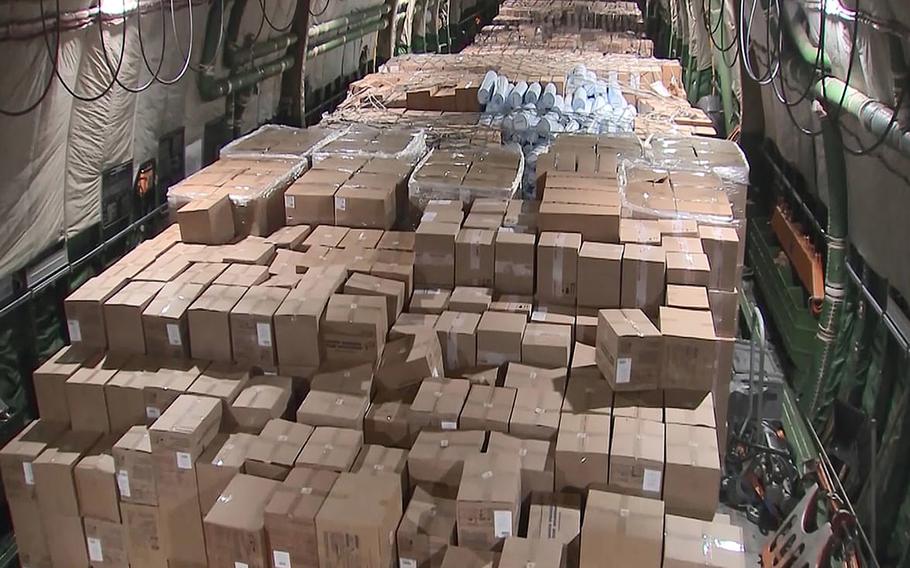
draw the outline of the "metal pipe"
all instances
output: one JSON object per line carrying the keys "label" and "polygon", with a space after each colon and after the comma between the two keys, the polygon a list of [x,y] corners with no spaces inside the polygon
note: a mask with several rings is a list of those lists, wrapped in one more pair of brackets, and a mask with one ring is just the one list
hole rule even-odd
{"label": "metal pipe", "polygon": [[277,37],[261,42],[256,43],[251,46],[245,48],[239,47],[230,47],[225,50],[225,62],[227,66],[233,68],[250,63],[257,59],[279,52],[283,51],[294,45],[298,42],[298,37],[292,33]]}
{"label": "metal pipe", "polygon": [[371,8],[351,12],[345,15],[313,26],[308,30],[307,34],[310,39],[325,35],[331,32],[349,29],[353,27],[357,27],[369,21],[377,20],[388,14],[391,9],[389,4],[385,3]]}
{"label": "metal pipe", "polygon": [[906,357],[910,358],[910,340],[904,335],[884,308],[880,305],[871,292],[850,264],[847,262],[846,269],[847,273],[862,293],[867,303],[882,320],[889,332],[898,344]]}
{"label": "metal pipe", "polygon": [[244,88],[252,86],[271,76],[282,74],[293,66],[295,59],[293,55],[288,55],[278,60],[267,63],[249,71],[221,79],[207,78],[200,77],[200,93],[204,101],[211,101],[228,95]]}
{"label": "metal pipe", "polygon": [[356,29],[350,30],[342,35],[321,44],[312,47],[307,50],[307,60],[312,59],[322,54],[361,38],[372,33],[385,29],[389,24],[388,20],[381,20]]}

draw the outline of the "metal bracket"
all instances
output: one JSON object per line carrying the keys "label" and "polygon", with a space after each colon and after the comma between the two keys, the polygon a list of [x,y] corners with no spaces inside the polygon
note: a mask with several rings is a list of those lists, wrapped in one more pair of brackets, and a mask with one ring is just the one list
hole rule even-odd
{"label": "metal bracket", "polygon": [[825,566],[834,533],[831,523],[827,522],[813,530],[809,528],[815,524],[816,512],[820,488],[814,484],[804,496],[761,552],[761,563],[763,568],[773,568],[795,566]]}

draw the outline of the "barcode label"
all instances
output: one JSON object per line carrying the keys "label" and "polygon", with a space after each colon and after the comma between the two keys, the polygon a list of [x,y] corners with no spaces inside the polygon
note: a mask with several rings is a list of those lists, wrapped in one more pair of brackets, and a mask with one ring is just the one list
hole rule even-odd
{"label": "barcode label", "polygon": [[344,211],[346,210],[346,198],[342,197],[337,197],[336,195],[335,200],[335,207],[337,210]]}
{"label": "barcode label", "polygon": [[266,347],[271,347],[272,345],[271,329],[270,324],[258,322],[256,325],[257,337],[257,341],[259,346]]}
{"label": "barcode label", "polygon": [[661,485],[662,475],[661,471],[649,469],[644,469],[642,488],[645,491],[649,492],[660,493],[661,489]]}
{"label": "barcode label", "polygon": [[512,536],[512,512],[503,510],[494,510],[494,536],[497,538],[504,538]]}
{"label": "barcode label", "polygon": [[286,208],[295,208],[295,196],[286,194],[285,197],[285,204]]}
{"label": "barcode label", "polygon": [[415,559],[405,558],[399,558],[399,568],[417,568],[418,564]]}
{"label": "barcode label", "polygon": [[161,413],[160,409],[156,407],[152,406],[146,406],[146,415],[148,419],[154,420],[160,417]]}
{"label": "barcode label", "polygon": [[87,537],[87,546],[90,560],[93,562],[103,562],[103,558],[102,547],[100,539],[95,538],[91,537]]}
{"label": "barcode label", "polygon": [[456,430],[457,428],[457,422],[453,421],[443,421],[442,420],[441,425],[442,430]]}
{"label": "barcode label", "polygon": [[172,346],[181,346],[182,344],[180,329],[178,325],[169,323],[165,325],[169,344]]}
{"label": "barcode label", "polygon": [[122,497],[131,497],[131,492],[128,472],[125,470],[119,470],[116,477],[118,488],[120,493]]}
{"label": "barcode label", "polygon": [[31,462],[23,462],[22,464],[25,483],[28,485],[34,485],[35,483],[33,471]]}
{"label": "barcode label", "polygon": [[617,384],[630,383],[632,359],[630,358],[618,358],[616,365],[616,371],[615,380]]}
{"label": "barcode label", "polygon": [[290,557],[289,553],[285,551],[273,550],[273,561],[275,568],[291,568],[291,564]]}
{"label": "barcode label", "polygon": [[185,452],[176,452],[176,461],[178,469],[192,469],[192,458],[190,454]]}
{"label": "barcode label", "polygon": [[80,324],[78,320],[68,319],[67,324],[69,334],[71,342],[77,342],[82,341]]}

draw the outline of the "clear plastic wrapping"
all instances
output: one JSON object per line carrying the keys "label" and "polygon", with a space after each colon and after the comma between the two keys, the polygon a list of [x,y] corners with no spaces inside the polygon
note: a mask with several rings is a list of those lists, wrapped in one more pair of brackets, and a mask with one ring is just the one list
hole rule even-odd
{"label": "clear plastic wrapping", "polygon": [[221,159],[296,159],[307,158],[319,149],[345,134],[348,128],[341,126],[326,127],[318,126],[304,128],[267,124],[229,143],[220,150]]}
{"label": "clear plastic wrapping", "polygon": [[370,157],[392,158],[415,163],[427,152],[427,137],[424,129],[410,129],[399,127],[383,128],[366,124],[355,123],[351,125],[340,135],[320,146],[318,150],[314,152],[314,160],[332,156]]}

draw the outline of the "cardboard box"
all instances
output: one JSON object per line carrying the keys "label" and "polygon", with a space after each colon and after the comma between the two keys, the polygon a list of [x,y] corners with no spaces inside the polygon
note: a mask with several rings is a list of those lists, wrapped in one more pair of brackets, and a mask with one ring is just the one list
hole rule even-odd
{"label": "cardboard box", "polygon": [[741,279],[741,267],[738,261],[739,238],[736,229],[732,227],[723,227],[700,225],[698,231],[703,247],[709,261],[710,273],[708,287],[715,290],[732,291],[738,287]]}
{"label": "cardboard box", "polygon": [[664,424],[650,420],[624,417],[615,417],[612,434],[613,438],[610,459],[610,490],[620,493],[660,499],[662,495],[664,462],[665,441]]}
{"label": "cardboard box", "polygon": [[74,516],[42,513],[41,518],[45,534],[48,535],[47,542],[51,565],[55,567],[84,567],[89,566],[89,559],[87,553],[87,544],[82,520],[79,516]]}
{"label": "cardboard box", "polygon": [[456,503],[452,500],[432,496],[423,489],[418,487],[411,498],[397,531],[397,539],[399,565],[423,568],[441,565],[447,548],[455,543]]}
{"label": "cardboard box", "polygon": [[447,311],[441,314],[435,326],[435,330],[443,353],[446,371],[452,373],[459,369],[474,367],[477,363],[477,331],[481,318],[480,314]]}
{"label": "cardboard box", "polygon": [[540,235],[537,251],[537,296],[539,302],[557,305],[575,306],[577,301],[578,255],[582,245],[582,236],[577,233],[559,233],[545,232]]}
{"label": "cardboard box", "polygon": [[427,210],[420,216],[420,223],[441,223],[457,225],[461,226],[464,219],[464,214],[460,207],[455,207],[451,208],[444,208],[436,210]]}
{"label": "cardboard box", "polygon": [[329,393],[339,393],[366,397],[369,401],[374,391],[373,378],[374,374],[372,365],[368,363],[337,371],[323,372],[313,375],[310,384],[310,391],[323,391]]}
{"label": "cardboard box", "polygon": [[[174,280],[187,269],[190,267],[191,263],[187,254],[179,254],[172,248],[168,253],[160,256],[147,266],[132,279],[135,281],[156,281],[161,283],[165,283]],[[202,247],[202,245],[182,245],[192,247]]]}
{"label": "cardboard box", "polygon": [[74,430],[94,432],[111,432],[108,414],[105,387],[118,371],[115,366],[119,362],[109,358],[97,361],[93,367],[83,367],[73,373],[66,381],[64,385],[64,390],[69,411],[71,425]]}
{"label": "cardboard box", "polygon": [[412,400],[416,394],[422,379],[429,377],[440,377],[444,375],[443,362],[443,351],[436,333],[426,330],[391,342],[386,346],[376,373],[377,390],[384,399]]}
{"label": "cardboard box", "polygon": [[195,262],[185,271],[172,281],[175,282],[189,284],[197,284],[207,287],[229,266],[225,263],[215,262]]}
{"label": "cardboard box", "polygon": [[469,457],[481,453],[485,440],[485,433],[478,431],[448,431],[442,432],[420,431],[408,455],[408,468],[411,486],[424,488],[432,494],[454,498],[457,493],[465,461]]}
{"label": "cardboard box", "polygon": [[234,476],[241,472],[244,465],[249,448],[257,437],[247,433],[237,433],[235,434],[219,434],[209,445],[197,461],[196,466],[196,476],[200,509],[207,512],[212,506]]}
{"label": "cardboard box", "polygon": [[410,336],[415,335],[420,332],[428,330],[433,331],[439,318],[438,314],[428,314],[408,313],[406,312],[399,315],[395,323],[390,330],[389,335],[390,342],[396,339],[400,339],[406,336]]}
{"label": "cardboard box", "polygon": [[395,532],[402,515],[401,496],[397,487],[398,482],[394,475],[374,475],[343,473],[339,477],[316,516],[317,539],[320,567],[331,568],[341,568],[347,566],[356,566],[366,568],[384,568],[391,565],[395,558]]}
{"label": "cardboard box", "polygon": [[493,298],[493,290],[490,288],[470,286],[457,286],[450,297],[447,309],[451,311],[458,312],[477,313],[481,314],[489,308]]}
{"label": "cardboard box", "polygon": [[673,424],[667,424],[666,429],[666,459],[663,498],[669,513],[711,521],[717,508],[721,475],[716,431],[711,428]]}
{"label": "cardboard box", "polygon": [[567,372],[566,368],[546,369],[512,362],[508,364],[504,386],[517,389],[532,389],[556,392],[559,396],[561,405],[566,391],[567,379]]}
{"label": "cardboard box", "polygon": [[15,536],[19,561],[23,565],[47,568],[51,567],[51,559],[46,538],[44,525],[36,503],[33,499],[9,499],[8,504],[12,526]]}
{"label": "cardboard box", "polygon": [[603,491],[590,491],[586,502],[581,540],[580,568],[597,568],[603,565],[603,559],[609,557],[616,561],[645,568],[660,568],[664,537],[664,503],[658,500],[616,494]]}
{"label": "cardboard box", "polygon": [[460,228],[457,223],[421,222],[417,229],[415,237],[415,284],[419,286],[436,286],[450,289],[454,287],[455,281],[455,242]]}
{"label": "cardboard box", "polygon": [[584,242],[578,254],[578,270],[577,301],[578,307],[603,308],[615,308],[620,306],[621,292],[621,270],[624,247],[621,245],[591,242]]}
{"label": "cardboard box", "polygon": [[281,288],[252,286],[231,310],[229,316],[233,356],[235,361],[250,365],[255,365],[271,368],[276,367],[278,362],[275,347],[273,317],[277,309],[285,299],[289,292]]}
{"label": "cardboard box", "polygon": [[311,233],[305,240],[302,246],[303,250],[308,250],[313,247],[337,247],[350,229],[346,227],[337,227],[330,224],[323,224],[314,228]]}
{"label": "cardboard box", "polygon": [[226,363],[211,363],[199,376],[186,391],[189,394],[195,394],[215,397],[221,399],[223,408],[222,429],[228,431],[236,425],[231,424],[230,407],[250,381],[250,372],[245,366]]}
{"label": "cardboard box", "polygon": [[223,257],[225,262],[238,264],[257,265],[261,265],[265,266],[271,263],[275,255],[275,247],[260,237],[250,236],[236,243],[229,245],[225,245]]}
{"label": "cardboard box", "polygon": [[206,196],[196,198],[179,209],[176,216],[180,229],[181,240],[186,243],[219,244],[228,242],[234,237],[235,229],[231,202],[227,192],[216,192]]}
{"label": "cardboard box", "polygon": [[481,318],[476,330],[477,344],[477,364],[501,365],[506,362],[522,362],[522,341],[526,324],[526,319],[522,315],[500,312],[485,312]]}
{"label": "cardboard box", "polygon": [[66,314],[68,335],[73,346],[88,350],[105,350],[108,345],[103,304],[129,282],[128,277],[113,277],[102,275],[90,279],[64,299],[64,307]]}
{"label": "cardboard box", "polygon": [[[407,450],[396,448],[390,448],[378,445],[364,445],[351,469],[352,473],[364,473],[368,475],[382,475],[393,474],[397,476],[400,482],[401,495],[405,498],[409,491],[409,480],[407,468]],[[406,503],[405,499],[402,504]]]}
{"label": "cardboard box", "polygon": [[600,310],[598,314],[598,324],[596,361],[599,369],[614,390],[650,390],[659,388],[662,370],[660,366],[663,346],[660,333],[643,312],[636,309],[616,309],[614,310]]}
{"label": "cardboard box", "polygon": [[525,387],[517,389],[514,406],[510,419],[508,431],[515,436],[526,439],[555,440],[560,419],[560,412],[563,398],[559,391]]}
{"label": "cardboard box", "polygon": [[[46,449],[53,446],[62,435],[67,431],[64,425],[40,419],[31,422],[0,450],[0,471],[2,475],[4,493],[10,503],[15,502],[24,505],[21,509],[29,509],[35,506],[37,496],[33,464],[34,460]],[[23,521],[29,521],[23,517]]]}
{"label": "cardboard box", "polygon": [[562,568],[566,566],[566,552],[563,544],[551,539],[544,539],[509,537],[504,542],[502,555],[499,562],[499,568],[521,568],[529,565],[545,567]]}
{"label": "cardboard box", "polygon": [[698,237],[699,234],[698,229],[699,225],[694,219],[659,219],[657,222],[662,236]]}
{"label": "cardboard box", "polygon": [[116,471],[116,484],[121,502],[156,506],[158,502],[157,484],[151,450],[151,445],[148,429],[142,425],[130,428],[115,444],[112,449],[113,460]]}
{"label": "cardboard box", "polygon": [[397,209],[395,183],[398,177],[381,174],[359,173],[353,178],[340,188],[336,194],[334,202],[336,223],[347,226],[390,230],[395,224]]}
{"label": "cardboard box", "polygon": [[549,493],[534,493],[531,497],[527,534],[527,538],[543,541],[553,541],[563,546],[567,566],[577,566],[579,557],[581,536],[581,523],[582,501],[580,496],[575,494]]}
{"label": "cardboard box", "polygon": [[586,345],[582,343],[576,342],[574,347],[571,367],[569,371],[571,378],[582,377],[589,377],[595,379],[602,378],[602,375],[596,365],[596,349],[594,346]]}
{"label": "cardboard box", "polygon": [[491,432],[486,454],[515,456],[519,458],[521,469],[521,499],[525,506],[529,503],[530,495],[534,492],[552,492],[554,487],[555,463],[554,445],[550,441],[520,439],[512,435],[496,432]]}
{"label": "cardboard box", "polygon": [[557,203],[550,201],[544,201],[540,207],[538,221],[540,230],[548,232],[566,232],[570,231],[580,233],[584,240],[611,243],[619,242],[620,207],[615,205]]}
{"label": "cardboard box", "polygon": [[451,290],[440,289],[436,288],[428,289],[414,289],[409,305],[409,311],[414,313],[427,314],[434,314],[438,315],[447,309],[448,302],[451,294]]}
{"label": "cardboard box", "polygon": [[232,286],[237,286],[246,288],[264,283],[269,278],[269,267],[267,266],[252,264],[230,264],[213,282],[214,285]]}
{"label": "cardboard box", "polygon": [[68,425],[70,421],[70,413],[66,398],[66,382],[81,366],[94,367],[99,363],[102,356],[100,352],[72,346],[64,346],[34,371],[32,377],[39,414],[45,421]]}
{"label": "cardboard box", "polygon": [[716,337],[714,331],[713,320],[709,312],[698,310],[685,310],[674,308],[660,307],[660,329],[664,337],[663,388],[708,392],[716,386],[728,384],[732,360],[733,339]]}
{"label": "cardboard box", "polygon": [[409,428],[412,432],[444,430],[457,430],[459,426],[458,420],[471,388],[470,383],[463,379],[429,378],[422,382],[415,398],[411,405],[408,418]]}
{"label": "cardboard box", "polygon": [[314,431],[296,460],[296,465],[318,469],[324,469],[337,472],[346,472],[350,471],[363,444],[363,431],[332,427],[318,426]]}
{"label": "cardboard box", "polygon": [[293,467],[300,452],[313,431],[313,427],[279,419],[273,419],[268,422],[259,435],[247,448],[244,469],[245,473],[256,476],[280,481],[284,480]]}
{"label": "cardboard box", "polygon": [[273,245],[278,249],[300,250],[304,241],[311,232],[311,225],[298,225],[296,226],[289,226],[281,227],[265,238],[266,242]]}
{"label": "cardboard box", "polygon": [[500,228],[504,218],[504,214],[498,214],[476,213],[471,211],[465,219],[463,225],[465,228],[475,230],[483,230],[493,232]]}
{"label": "cardboard box", "polygon": [[673,406],[671,401],[667,403],[665,411],[665,420],[667,424],[678,424],[711,428],[715,428],[716,424],[715,416],[714,399],[713,394],[709,392],[703,396],[699,402],[691,408],[677,406]]}
{"label": "cardboard box", "polygon": [[702,242],[697,235],[690,236],[662,236],[661,247],[667,252],[678,252],[694,254],[699,254],[704,253],[704,248]]}
{"label": "cardboard box", "polygon": [[318,562],[316,526],[316,516],[339,475],[335,472],[305,468],[295,468],[284,482],[276,489],[264,511],[264,520],[267,537],[270,549],[271,566],[299,566],[315,568],[319,566]]}
{"label": "cardboard box", "polygon": [[614,417],[624,417],[648,420],[660,423],[664,423],[664,391],[658,390],[654,391],[621,391],[615,393],[613,413]]}
{"label": "cardboard box", "polygon": [[375,402],[370,407],[364,420],[364,438],[366,443],[389,447],[410,448],[416,435],[412,435],[409,429],[408,422],[409,404],[401,401]]}
{"label": "cardboard box", "polygon": [[240,431],[258,434],[269,420],[283,416],[291,396],[292,382],[291,378],[280,376],[260,376],[251,380],[249,385],[243,389],[230,407],[230,412]]}
{"label": "cardboard box", "polygon": [[710,307],[713,318],[715,330],[718,337],[725,338],[735,338],[738,330],[739,302],[739,294],[738,289],[730,292],[715,290],[709,290],[708,295]]}
{"label": "cardboard box", "polygon": [[74,476],[79,502],[79,511],[81,516],[108,521],[119,524],[121,520],[118,499],[118,491],[114,459],[109,449],[83,457],[74,468]]}
{"label": "cardboard box", "polygon": [[479,385],[472,385],[461,413],[459,424],[462,429],[509,432],[509,422],[511,417],[516,395],[516,390],[510,388]]}
{"label": "cardboard box", "polygon": [[531,296],[534,292],[535,247],[536,235],[501,230],[496,233],[495,244],[495,267],[494,287],[497,292],[503,294],[514,294]]}
{"label": "cardboard box", "polygon": [[455,284],[459,286],[475,286],[491,288],[494,282],[494,232],[489,230],[466,228],[459,231],[455,243]]}
{"label": "cardboard box", "polygon": [[659,220],[645,219],[621,219],[619,227],[619,242],[624,244],[628,243],[660,246],[662,235],[660,228]]}
{"label": "cardboard box", "polygon": [[504,376],[504,374],[499,366],[482,366],[473,368],[461,370],[459,377],[468,380],[472,385],[495,386],[501,386]]}
{"label": "cardboard box", "polygon": [[673,284],[707,287],[710,280],[710,268],[707,255],[699,253],[666,252],[666,283]]}
{"label": "cardboard box", "polygon": [[[317,180],[308,181],[305,174],[287,189],[284,195],[285,223],[290,226],[298,225],[333,225],[335,221],[335,206],[334,199],[337,192],[344,180]],[[327,172],[321,169],[319,173],[339,173],[339,179],[348,176],[342,172]]]}
{"label": "cardboard box", "polygon": [[189,335],[187,321],[187,310],[205,287],[199,284],[168,282],[142,312],[142,322],[146,345],[146,351],[149,355],[174,358],[188,358],[190,354]]}
{"label": "cardboard box", "polygon": [[468,457],[465,461],[457,498],[457,528],[458,542],[466,546],[483,550],[487,549],[492,550],[504,539],[517,534],[521,499],[521,464],[518,456],[487,453]]}
{"label": "cardboard box", "polygon": [[593,347],[596,343],[597,323],[597,317],[589,315],[577,315],[574,327],[574,336],[576,341]]}
{"label": "cardboard box", "polygon": [[213,284],[203,291],[188,308],[187,313],[190,350],[194,358],[222,361],[232,361],[231,338],[228,315],[247,290],[243,287],[218,285]]}
{"label": "cardboard box", "polygon": [[374,276],[356,273],[350,276],[344,286],[344,293],[352,295],[377,296],[384,297],[386,301],[387,327],[391,327],[404,308],[405,296],[405,283],[398,281],[381,278]]}
{"label": "cardboard box", "polygon": [[142,313],[164,286],[164,282],[134,281],[126,285],[118,292],[109,297],[104,303],[104,316],[110,352],[129,354],[144,354],[146,350],[144,331],[142,323]]}
{"label": "cardboard box", "polygon": [[526,325],[521,345],[522,349],[522,363],[547,368],[568,367],[573,342],[571,326],[533,322]]}
{"label": "cardboard box", "polygon": [[609,384],[594,366],[594,374],[577,374],[574,368],[571,374],[562,408],[563,414],[590,415],[594,414],[601,415],[611,415],[613,405],[614,393]]}
{"label": "cardboard box", "polygon": [[663,563],[664,568],[682,568],[695,565],[729,568],[744,568],[750,564],[745,551],[743,532],[741,527],[699,520],[669,514],[666,517],[665,544]]}
{"label": "cardboard box", "polygon": [[150,425],[175,401],[177,397],[186,392],[205,368],[207,362],[188,360],[171,360],[160,366],[151,359],[149,365],[145,366],[148,371],[144,376],[143,396],[145,407],[146,424]]}
{"label": "cardboard box", "polygon": [[264,514],[267,505],[279,485],[276,481],[239,473],[228,485],[220,497],[205,516],[204,523],[208,564],[214,566],[245,564],[251,568],[267,568],[271,566],[269,552],[266,541]]}
{"label": "cardboard box", "polygon": [[360,363],[377,362],[383,349],[388,328],[387,304],[384,297],[341,294],[335,294],[329,300],[321,327],[320,334],[327,364],[349,366]]}
{"label": "cardboard box", "polygon": [[92,567],[112,567],[125,568],[129,567],[126,532],[124,526],[118,521],[88,518],[83,519],[89,562]]}
{"label": "cardboard box", "polygon": [[[413,263],[393,262],[388,262],[377,260],[373,263],[370,273],[372,276],[400,282],[404,284],[405,292],[405,303],[410,298],[413,291],[414,273],[414,268]],[[382,257],[377,254],[377,259]]]}
{"label": "cardboard box", "polygon": [[415,233],[410,231],[385,231],[375,248],[386,250],[405,251],[413,251],[415,243]]}
{"label": "cardboard box", "polygon": [[475,550],[464,546],[449,546],[446,550],[440,568],[494,568],[498,565],[500,554],[496,552]]}
{"label": "cardboard box", "polygon": [[368,396],[311,390],[297,410],[296,417],[298,422],[315,426],[330,426],[362,430],[364,418],[370,403]]}
{"label": "cardboard box", "polygon": [[654,318],[663,302],[664,298],[666,263],[664,250],[659,247],[629,244],[625,246],[622,265],[621,308],[638,308],[645,312],[648,316]]}
{"label": "cardboard box", "polygon": [[[99,437],[99,433],[68,431],[60,437],[31,462],[31,475],[34,482],[37,501],[42,517],[56,516],[79,517],[80,513],[78,498],[73,469],[84,456],[96,453],[93,449]],[[55,533],[48,531],[48,536]]]}
{"label": "cardboard box", "polygon": [[167,568],[167,561],[160,526],[159,511],[156,506],[127,503],[121,503],[121,510],[123,521],[122,525],[125,533],[127,557],[131,565],[152,568]]}
{"label": "cardboard box", "polygon": [[697,309],[706,310],[710,309],[707,289],[701,286],[692,286],[686,285],[668,284],[666,292],[666,306],[687,309]]}
{"label": "cardboard box", "polygon": [[583,493],[590,489],[605,488],[608,482],[608,473],[610,453],[611,418],[607,415],[564,414],[560,422],[556,445],[556,454],[555,487],[557,492],[570,491]]}

